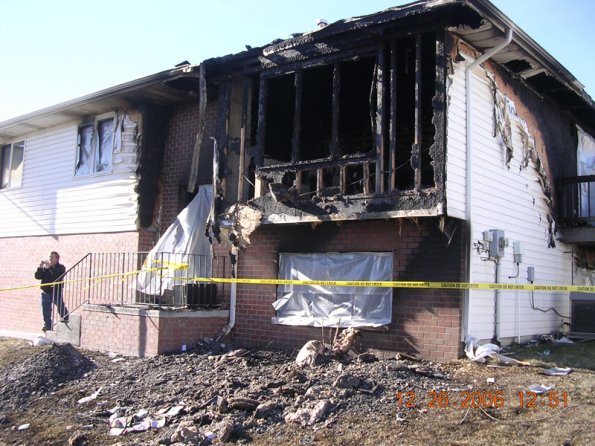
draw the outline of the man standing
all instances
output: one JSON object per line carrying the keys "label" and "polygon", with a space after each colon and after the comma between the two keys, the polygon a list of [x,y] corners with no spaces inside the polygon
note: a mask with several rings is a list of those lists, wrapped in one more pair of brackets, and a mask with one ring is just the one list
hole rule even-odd
{"label": "man standing", "polygon": [[63,284],[49,285],[43,285],[63,280],[62,276],[65,274],[65,266],[59,263],[60,255],[53,250],[50,254],[49,261],[42,260],[34,275],[36,279],[41,280],[41,301],[44,324],[42,331],[52,330],[52,302],[56,305],[61,318],[60,322],[68,323],[68,312],[64,304],[62,294]]}

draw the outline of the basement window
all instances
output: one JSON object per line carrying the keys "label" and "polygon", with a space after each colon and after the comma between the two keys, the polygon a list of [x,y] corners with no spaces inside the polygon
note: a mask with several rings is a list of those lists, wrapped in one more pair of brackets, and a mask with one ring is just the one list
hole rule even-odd
{"label": "basement window", "polygon": [[[271,321],[276,324],[298,326],[349,327],[376,327],[390,324],[392,315],[392,288],[366,287],[341,287],[326,285],[279,285],[277,289],[277,300],[272,303],[277,315]],[[281,253],[279,257],[279,279],[327,281],[345,280],[350,281],[392,281],[393,257],[392,253],[351,252],[353,253],[321,253],[313,254]]]}
{"label": "basement window", "polygon": [[85,123],[79,126],[78,131],[77,156],[75,172],[76,177],[96,173],[111,172],[115,132],[115,117],[111,116],[107,118],[99,118],[90,123]]}
{"label": "basement window", "polygon": [[3,145],[1,148],[0,159],[0,189],[12,188],[21,186],[22,182],[23,170],[24,148],[24,142],[21,141],[10,144]]}

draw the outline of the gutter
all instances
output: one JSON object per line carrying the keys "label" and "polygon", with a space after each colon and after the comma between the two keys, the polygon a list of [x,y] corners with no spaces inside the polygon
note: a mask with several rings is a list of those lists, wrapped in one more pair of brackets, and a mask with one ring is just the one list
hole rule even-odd
{"label": "gutter", "polygon": [[468,7],[476,11],[481,16],[502,30],[513,30],[515,37],[515,44],[544,66],[548,74],[556,79],[579,96],[587,104],[591,107],[595,106],[593,99],[585,92],[584,87],[574,76],[571,72],[558,61],[493,4],[487,0],[462,0]]}
{"label": "gutter", "polygon": [[[466,135],[466,214],[468,225],[468,231],[466,269],[466,282],[472,282],[471,271],[471,260],[473,252],[473,245],[471,239],[473,235],[472,216],[472,186],[473,182],[472,143],[472,115],[471,110],[472,88],[472,71],[479,65],[492,57],[511,43],[513,35],[512,28],[507,28],[505,39],[498,45],[487,51],[468,65],[465,70],[465,103],[466,117],[465,121]],[[495,289],[494,300],[494,336],[499,339],[500,317],[500,291]],[[468,327],[470,290],[466,290],[465,301],[465,336],[466,338]],[[470,60],[471,59],[463,54],[464,59]]]}

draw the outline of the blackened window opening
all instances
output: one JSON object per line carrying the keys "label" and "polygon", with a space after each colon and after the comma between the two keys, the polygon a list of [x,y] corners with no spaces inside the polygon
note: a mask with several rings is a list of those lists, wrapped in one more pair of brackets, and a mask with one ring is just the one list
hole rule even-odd
{"label": "blackened window opening", "polygon": [[373,148],[373,140],[370,116],[370,92],[373,79],[376,60],[373,56],[357,60],[349,61],[341,63],[341,73],[339,117],[339,154],[344,155],[370,152]]}
{"label": "blackened window opening", "polygon": [[415,110],[415,37],[408,37],[397,40],[396,46],[397,58],[396,89],[397,102],[396,111],[396,128],[394,129],[396,141],[396,187],[402,190],[414,188],[414,172],[411,166],[410,162],[415,126],[414,116]]}
{"label": "blackened window opening", "polygon": [[[397,40],[395,45],[396,57],[396,126],[393,131],[396,144],[396,188],[402,190],[409,190],[415,188],[415,172],[411,162],[412,146],[415,140],[416,74],[416,36],[409,36]],[[420,126],[421,140],[420,153],[421,187],[434,187],[434,174],[430,149],[434,142],[435,134],[435,128],[433,120],[434,112],[432,102],[436,92],[436,37],[434,33],[424,33],[421,39],[421,95]]]}
{"label": "blackened window opening", "polygon": [[264,154],[265,156],[265,165],[272,165],[290,162],[293,131],[294,107],[295,99],[294,74],[290,74],[272,78],[267,80],[266,128]]}
{"label": "blackened window opening", "polygon": [[332,98],[333,66],[323,66],[309,69],[303,71],[302,90],[301,125],[301,140],[298,159],[302,161],[325,158],[330,155],[330,149],[332,122]]}

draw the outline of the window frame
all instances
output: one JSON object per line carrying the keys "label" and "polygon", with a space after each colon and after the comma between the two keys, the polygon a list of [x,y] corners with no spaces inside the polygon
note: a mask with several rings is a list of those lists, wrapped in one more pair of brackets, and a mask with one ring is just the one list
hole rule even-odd
{"label": "window frame", "polygon": [[[73,174],[74,178],[86,178],[94,176],[109,175],[113,173],[113,158],[115,145],[115,141],[112,141],[111,153],[109,169],[101,170],[97,170],[98,162],[100,138],[99,133],[100,123],[105,121],[112,120],[113,125],[112,130],[112,138],[114,137],[117,126],[117,112],[110,112],[79,122],[77,129],[77,138]],[[87,173],[78,173],[79,164],[81,157],[81,128],[92,126],[91,147],[88,160],[90,169]]]}
{"label": "window frame", "polygon": [[[26,138],[21,140],[17,140],[0,144],[0,191],[18,189],[23,186],[24,168],[25,160],[25,156]],[[21,172],[19,184],[13,184],[13,172],[12,163],[13,165],[14,148],[18,145],[22,145],[22,151]],[[3,179],[2,175],[3,163],[3,152],[6,147],[10,147],[10,153],[8,163],[9,167],[8,172],[8,181],[6,186],[2,186]]]}

